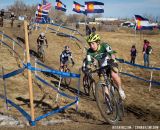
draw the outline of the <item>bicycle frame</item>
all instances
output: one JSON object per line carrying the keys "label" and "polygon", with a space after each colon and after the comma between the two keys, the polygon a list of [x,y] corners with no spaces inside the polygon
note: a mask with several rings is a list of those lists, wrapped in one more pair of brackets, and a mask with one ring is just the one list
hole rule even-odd
{"label": "bicycle frame", "polygon": [[38,53],[39,56],[44,63],[45,60],[45,53],[44,46],[47,46],[43,44],[41,44],[40,46],[39,44]]}
{"label": "bicycle frame", "polygon": [[96,99],[95,94],[95,80],[94,80],[91,72],[88,73],[85,73],[84,77],[83,78],[83,85],[85,94],[89,96],[93,96],[90,98],[93,98],[94,101]]}
{"label": "bicycle frame", "polygon": [[[62,65],[64,66],[60,66],[60,71],[66,72],[70,72],[70,69],[69,69],[67,64]],[[66,86],[69,86],[71,81],[71,78],[63,78]]]}
{"label": "bicycle frame", "polygon": [[68,68],[69,69],[67,64],[62,65],[64,66],[60,66],[60,69],[63,69],[61,71],[65,72]]}
{"label": "bicycle frame", "polygon": [[[101,81],[101,80],[97,83],[96,90],[96,101],[101,114],[104,119],[111,124],[113,124],[117,123],[120,118],[120,112],[119,101],[116,99],[120,98],[116,95],[119,95],[119,92],[117,88],[113,83],[111,76],[109,65],[107,66],[101,67],[91,72],[94,73],[96,72],[102,74],[104,78],[104,81]],[[109,68],[109,72],[108,70]]]}

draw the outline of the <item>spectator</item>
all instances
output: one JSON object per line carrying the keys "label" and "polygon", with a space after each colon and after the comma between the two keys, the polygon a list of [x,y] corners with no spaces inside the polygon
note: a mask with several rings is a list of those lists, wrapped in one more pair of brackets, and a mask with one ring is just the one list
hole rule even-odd
{"label": "spectator", "polygon": [[4,9],[1,9],[0,14],[0,16],[4,16]]}
{"label": "spectator", "polygon": [[11,27],[13,27],[13,24],[16,16],[15,16],[14,12],[11,12],[10,16],[11,22]]}
{"label": "spectator", "polygon": [[149,66],[149,62],[150,64],[149,60],[149,56],[152,52],[152,47],[150,46],[150,42],[149,41],[145,39],[144,41],[143,50],[142,49],[144,61],[144,66],[150,67]]}
{"label": "spectator", "polygon": [[87,24],[86,27],[86,36],[89,36],[91,34],[91,30],[89,26]]}
{"label": "spectator", "polygon": [[135,62],[137,51],[135,46],[134,44],[131,48],[130,53],[131,51],[131,59],[130,63],[135,64]]}
{"label": "spectator", "polygon": [[79,29],[79,23],[77,21],[76,25],[76,29]]}
{"label": "spectator", "polygon": [[4,13],[4,9],[1,9],[0,14],[0,27],[3,27],[3,21]]}
{"label": "spectator", "polygon": [[92,28],[92,33],[95,33],[96,31],[96,29],[94,25]]}

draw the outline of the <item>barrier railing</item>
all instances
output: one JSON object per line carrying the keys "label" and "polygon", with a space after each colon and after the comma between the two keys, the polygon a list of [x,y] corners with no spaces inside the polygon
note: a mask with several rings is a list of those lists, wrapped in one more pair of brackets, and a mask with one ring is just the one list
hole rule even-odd
{"label": "barrier railing", "polygon": [[[8,99],[6,94],[2,95],[0,95],[0,99],[1,98],[5,100],[6,100],[6,104],[9,104],[16,108],[29,122],[33,127],[36,123],[38,121],[51,115],[55,114],[64,110],[75,104],[77,105],[79,100],[78,96],[74,97],[66,94],[60,91],[55,87],[46,81],[42,78],[37,75],[35,75],[35,78],[39,81],[43,83],[45,85],[52,88],[55,91],[59,94],[63,96],[72,100],[74,101],[56,110],[53,110],[43,115],[39,116],[33,120],[32,119],[30,115],[18,105],[9,99]],[[58,75],[59,76],[64,78],[65,77],[76,78],[80,79],[80,78],[80,74],[72,73],[63,72],[56,70],[52,69],[46,65],[38,61],[36,62],[38,65],[44,67],[42,68],[33,67],[30,63],[25,64],[18,53],[10,46],[6,43],[4,41],[0,40],[0,42],[6,46],[13,51],[15,55],[19,56],[18,57],[21,61],[23,65],[23,68],[18,69],[6,74],[3,73],[0,77],[1,78],[4,80],[8,78],[10,78],[19,74],[23,73],[25,69],[28,69],[32,71],[33,72],[45,72]],[[78,92],[79,94],[79,89],[80,87],[78,86],[77,94]],[[79,79],[78,84],[79,85],[80,85],[80,81]],[[10,38],[10,40],[14,40],[12,39]],[[16,41],[15,43],[17,44]],[[8,36],[7,38],[9,38]],[[76,107],[77,109],[77,106]]]}
{"label": "barrier railing", "polygon": [[116,60],[123,64],[126,64],[131,66],[138,67],[144,69],[146,69],[150,71],[150,79],[148,80],[141,77],[135,76],[135,75],[124,72],[120,72],[121,74],[135,78],[149,83],[149,92],[151,89],[152,84],[160,85],[160,82],[153,80],[153,71],[160,71],[160,68],[154,67],[149,67],[137,64],[131,64],[130,62],[126,61],[123,59],[119,59],[117,58]]}

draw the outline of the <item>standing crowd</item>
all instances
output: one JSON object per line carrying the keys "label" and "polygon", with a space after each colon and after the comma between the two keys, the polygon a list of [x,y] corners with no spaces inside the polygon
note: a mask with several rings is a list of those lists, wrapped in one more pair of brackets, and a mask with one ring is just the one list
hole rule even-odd
{"label": "standing crowd", "polygon": [[[142,52],[143,56],[144,64],[145,67],[149,67],[150,65],[150,56],[152,52],[152,48],[149,41],[145,39],[144,42]],[[131,59],[130,62],[131,64],[135,64],[135,62],[137,54],[137,50],[135,45],[132,45],[130,52]]]}

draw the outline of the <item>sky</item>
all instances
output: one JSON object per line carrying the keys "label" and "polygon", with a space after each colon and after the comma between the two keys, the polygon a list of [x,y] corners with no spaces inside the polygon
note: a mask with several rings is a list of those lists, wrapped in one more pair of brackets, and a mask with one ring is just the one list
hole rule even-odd
{"label": "sky", "polygon": [[[160,17],[160,0],[74,0],[77,2],[83,5],[85,1],[96,1],[103,2],[104,4],[104,13],[101,15],[104,17],[110,17],[123,18],[132,17],[136,14],[141,15],[156,16]],[[73,0],[61,0],[65,5],[66,3],[67,9],[67,14],[71,14],[76,13],[72,11],[72,8]],[[15,0],[0,0],[0,9],[5,8],[10,5],[13,4]],[[39,3],[42,1],[40,0],[23,0],[25,3],[30,5]],[[55,6],[55,0],[48,0],[48,1],[53,3],[53,6]]]}

